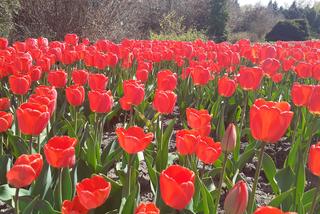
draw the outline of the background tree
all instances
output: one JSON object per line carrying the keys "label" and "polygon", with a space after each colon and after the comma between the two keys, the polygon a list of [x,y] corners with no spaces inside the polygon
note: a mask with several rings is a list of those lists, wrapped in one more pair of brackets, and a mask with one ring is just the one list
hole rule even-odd
{"label": "background tree", "polygon": [[210,0],[209,4],[210,12],[208,19],[208,31],[209,37],[213,38],[215,41],[220,42],[227,40],[228,33],[226,28],[228,19],[227,5],[227,1],[225,0]]}

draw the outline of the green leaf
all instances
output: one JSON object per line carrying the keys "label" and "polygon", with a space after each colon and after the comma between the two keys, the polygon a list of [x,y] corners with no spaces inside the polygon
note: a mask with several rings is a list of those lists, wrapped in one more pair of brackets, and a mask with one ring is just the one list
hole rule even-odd
{"label": "green leaf", "polygon": [[278,186],[274,177],[275,177],[277,171],[274,162],[270,156],[266,153],[265,153],[263,157],[262,166],[262,167],[267,178],[270,183],[271,186],[274,193],[278,194],[280,191]]}
{"label": "green leaf", "polygon": [[11,166],[12,162],[11,157],[10,159],[9,155],[4,155],[0,157],[0,161],[1,165],[0,170],[0,186],[1,184],[5,184],[7,183],[6,174],[9,170]]}
{"label": "green leaf", "polygon": [[38,202],[38,198],[39,200],[40,196],[35,196],[37,197],[33,198],[33,200],[29,202],[29,203],[23,210],[22,214],[28,214],[33,213],[33,209],[34,209]]}
{"label": "green leaf", "polygon": [[286,167],[280,170],[276,173],[275,178],[279,187],[282,193],[288,191],[294,182],[294,174],[290,167]]}
{"label": "green leaf", "polygon": [[272,200],[269,204],[269,206],[278,207],[282,204],[282,202],[286,199],[291,195],[293,195],[293,194],[295,190],[295,188],[292,189],[279,195]]}
{"label": "green leaf", "polygon": [[62,172],[62,186],[61,184],[62,190],[62,201],[67,200],[71,200],[73,197],[73,189],[72,182],[70,174],[70,172],[69,168],[64,168]]}
{"label": "green leaf", "polygon": [[40,195],[41,198],[44,199],[49,188],[52,182],[51,172],[50,168],[48,164],[45,164],[41,172],[41,173],[34,183],[31,188],[31,195],[35,196]]}
{"label": "green leaf", "polygon": [[144,154],[144,158],[147,166],[148,172],[150,179],[151,182],[154,190],[156,190],[156,189],[158,185],[158,179],[156,174],[156,170],[153,168],[152,163],[152,157],[149,157],[149,156],[146,152],[145,150]]}
{"label": "green leaf", "polygon": [[305,169],[303,161],[299,161],[298,166],[298,171],[296,177],[297,181],[296,182],[296,189],[295,200],[296,198],[295,204],[299,204],[299,202],[301,199],[304,192],[305,185],[306,181]]}
{"label": "green leaf", "polygon": [[29,153],[29,149],[27,143],[21,138],[17,136],[10,134],[8,134],[8,138],[9,146],[12,150],[14,152],[12,153],[15,158],[16,156],[16,158],[22,155],[22,154],[26,154]]}
{"label": "green leaf", "polygon": [[313,200],[315,196],[316,188],[314,188],[304,193],[302,199],[302,204],[305,206],[312,203]]}
{"label": "green leaf", "polygon": [[136,201],[135,197],[136,199],[137,188],[134,188],[134,189],[127,198],[122,198],[122,203],[123,205],[124,206],[120,207],[120,213],[125,214],[130,213],[134,213],[135,203],[136,205]]}
{"label": "green leaf", "polygon": [[[12,199],[15,194],[16,190],[16,188],[12,188],[7,184],[5,184],[0,186],[0,200],[3,201],[8,201]],[[29,195],[29,191],[24,189],[20,189],[19,194],[19,196],[24,196]]]}
{"label": "green leaf", "polygon": [[256,149],[252,148],[246,151],[242,154],[241,154],[237,163],[237,167],[236,165],[237,169],[239,169],[241,171],[242,169],[248,161],[252,159],[255,154],[255,150]]}

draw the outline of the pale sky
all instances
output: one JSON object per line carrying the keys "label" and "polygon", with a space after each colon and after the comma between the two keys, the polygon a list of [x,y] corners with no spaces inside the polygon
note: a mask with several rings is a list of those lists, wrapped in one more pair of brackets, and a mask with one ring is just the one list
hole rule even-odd
{"label": "pale sky", "polygon": [[[241,6],[244,5],[252,4],[254,5],[258,3],[263,4],[261,5],[266,5],[268,4],[270,0],[238,0],[238,1]],[[281,6],[287,7],[291,5],[294,0],[277,0],[278,5]],[[320,0],[297,0],[298,4],[305,4],[303,5],[310,4],[311,6],[315,3],[314,2],[320,1]],[[273,0],[274,3],[275,0]]]}

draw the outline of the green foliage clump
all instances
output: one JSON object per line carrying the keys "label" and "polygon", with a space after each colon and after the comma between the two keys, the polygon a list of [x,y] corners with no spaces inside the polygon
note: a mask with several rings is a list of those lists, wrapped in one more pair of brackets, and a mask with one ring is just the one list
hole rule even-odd
{"label": "green foliage clump", "polygon": [[304,41],[309,39],[310,37],[310,33],[309,26],[306,20],[304,19],[292,19],[294,20],[289,20],[279,21],[273,28],[269,33],[267,33],[265,37],[266,41],[279,41],[277,40],[284,41]]}
{"label": "green foliage clump", "polygon": [[199,31],[196,29],[192,27],[188,28],[186,28],[184,24],[185,18],[183,17],[177,17],[175,12],[173,11],[166,15],[159,21],[160,27],[160,33],[150,32],[150,38],[153,40],[165,40],[186,41],[193,41],[199,39],[204,40],[208,40],[204,31]]}
{"label": "green foliage clump", "polygon": [[20,4],[19,5],[19,0],[1,0],[0,3],[0,37],[8,37],[10,32],[13,27],[14,23],[13,22],[13,16],[18,13],[19,8]]}
{"label": "green foliage clump", "polygon": [[227,1],[225,0],[210,0],[210,14],[208,18],[208,32],[209,36],[213,38],[216,42],[220,42],[225,41],[227,40],[228,34],[226,29],[228,20]]}

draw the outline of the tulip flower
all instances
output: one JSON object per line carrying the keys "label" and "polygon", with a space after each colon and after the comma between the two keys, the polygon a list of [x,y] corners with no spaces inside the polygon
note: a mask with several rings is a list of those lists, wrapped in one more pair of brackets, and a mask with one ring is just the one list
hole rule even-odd
{"label": "tulip flower", "polygon": [[157,88],[158,90],[162,90],[166,91],[167,90],[172,91],[176,88],[177,82],[177,75],[169,70],[162,70],[157,73]]}
{"label": "tulip flower", "polygon": [[89,86],[91,90],[105,90],[107,86],[108,82],[108,77],[102,74],[90,73],[89,76],[88,83],[89,81]]}
{"label": "tulip flower", "polygon": [[149,203],[141,203],[135,210],[134,214],[160,214],[160,210],[158,209],[154,203],[147,202]]}
{"label": "tulip flower", "polygon": [[174,92],[170,91],[166,91],[156,90],[155,96],[153,102],[153,108],[157,111],[162,114],[169,114],[173,113],[174,107],[177,99],[177,95]]}
{"label": "tulip flower", "polygon": [[79,198],[78,196],[75,196],[72,201],[68,200],[65,200],[63,203],[61,211],[62,211],[62,214],[86,214],[90,211],[87,209],[80,203]]}
{"label": "tulip flower", "polygon": [[293,103],[297,106],[307,106],[309,102],[313,88],[313,86],[309,85],[303,85],[296,82],[295,82],[292,87],[291,91],[291,95]]}
{"label": "tulip flower", "polygon": [[295,212],[284,212],[280,209],[274,207],[268,206],[263,206],[265,207],[260,207],[253,213],[256,214],[298,214]]}
{"label": "tulip flower", "polygon": [[236,83],[235,81],[231,79],[226,76],[225,76],[221,78],[220,78],[218,82],[218,91],[219,95],[225,97],[229,97],[233,95],[236,89]]}
{"label": "tulip flower", "polygon": [[186,110],[186,114],[187,120],[189,127],[198,131],[200,135],[204,136],[208,136],[210,134],[211,128],[211,116],[208,112],[207,110],[199,110],[192,108],[187,108]]}
{"label": "tulip flower", "polygon": [[[201,66],[198,66],[191,69],[191,75],[193,82],[194,85],[207,85],[210,79],[210,71],[207,69]],[[184,74],[184,77],[188,76],[188,74]]]}
{"label": "tulip flower", "polygon": [[0,51],[2,49],[6,49],[9,43],[7,38],[0,37]]}
{"label": "tulip flower", "polygon": [[196,130],[178,130],[176,134],[176,143],[177,151],[182,155],[190,155],[195,153],[197,147],[199,132]]}
{"label": "tulip flower", "polygon": [[56,100],[54,99],[50,99],[50,97],[46,96],[44,96],[36,94],[31,94],[28,100],[28,103],[34,103],[42,105],[47,106],[48,110],[48,112],[50,113],[50,117],[52,115],[56,108]]}
{"label": "tulip flower", "polygon": [[320,177],[320,142],[319,142],[316,144],[312,145],[309,152],[308,165],[309,170],[315,175]]}
{"label": "tulip flower", "polygon": [[241,214],[245,213],[248,201],[248,191],[246,183],[243,181],[239,181],[239,182],[235,184],[233,188],[229,191],[225,199],[224,204],[224,210],[229,214]]}
{"label": "tulip flower", "polygon": [[127,80],[123,82],[123,84],[124,96],[119,100],[121,107],[124,110],[130,110],[132,107],[132,105],[137,106],[141,104],[141,103],[144,99],[145,93],[144,89],[144,85],[139,82],[141,81],[133,80]]}
{"label": "tulip flower", "polygon": [[272,58],[268,58],[262,62],[261,67],[264,72],[268,77],[272,77],[273,75],[277,73],[277,72],[280,68],[281,66],[279,60]]}
{"label": "tulip flower", "polygon": [[50,71],[48,74],[48,81],[50,85],[55,87],[58,88],[64,88],[66,86],[67,80],[67,73],[63,70],[56,70],[54,71]]}
{"label": "tulip flower", "polygon": [[84,85],[86,84],[88,80],[89,74],[86,70],[73,70],[72,75],[72,79],[74,83],[80,85]]}
{"label": "tulip flower", "polygon": [[75,147],[77,143],[77,139],[66,136],[57,136],[52,138],[51,138],[44,147],[44,151],[46,158],[47,162],[53,167],[58,168],[64,168],[68,167],[70,168],[74,166],[75,162]]}
{"label": "tulip flower", "polygon": [[34,82],[39,81],[41,79],[42,71],[41,67],[39,66],[33,66],[29,71],[29,76],[31,77],[31,81]]}
{"label": "tulip flower", "polygon": [[303,78],[303,79],[308,78],[312,76],[312,64],[304,62],[301,62],[297,65],[296,66],[294,70],[298,76],[298,77]]}
{"label": "tulip flower", "polygon": [[129,129],[119,128],[116,129],[116,134],[117,134],[120,146],[129,154],[135,154],[139,152],[144,150],[152,141],[154,136],[153,137],[153,133],[149,133],[145,134],[142,128],[135,126],[131,127],[127,128]]}
{"label": "tulip flower", "polygon": [[313,86],[313,89],[309,99],[308,105],[307,105],[309,112],[315,115],[320,115],[320,98],[319,100],[320,92],[320,85],[315,85],[317,86]]}
{"label": "tulip flower", "polygon": [[43,166],[43,160],[41,155],[39,154],[33,154],[31,155],[22,155],[18,157],[12,168],[7,172],[6,176],[9,184],[17,188],[27,187],[28,186],[39,176]]}
{"label": "tulip flower", "polygon": [[111,92],[112,91],[98,90],[92,90],[94,91],[89,91],[88,94],[90,108],[92,112],[101,113],[105,113],[110,112],[114,102],[113,99]]}
{"label": "tulip flower", "polygon": [[79,106],[83,104],[85,97],[85,91],[83,86],[77,85],[73,85],[66,88],[66,98],[69,104],[73,106]]}
{"label": "tulip flower", "polygon": [[208,137],[201,137],[198,142],[197,148],[196,150],[196,154],[199,159],[206,164],[212,164],[218,159],[221,154],[221,146],[220,142],[214,142],[214,140],[212,138]]}
{"label": "tulip flower", "polygon": [[29,91],[31,84],[31,77],[28,75],[13,75],[9,76],[9,82],[10,90],[11,90],[13,94],[20,95],[24,95]]}
{"label": "tulip flower", "polygon": [[223,152],[227,152],[228,153],[233,151],[236,146],[237,137],[236,128],[234,124],[229,124],[229,126],[227,128],[223,138],[221,142],[221,147]]}
{"label": "tulip flower", "polygon": [[78,44],[79,38],[76,34],[66,34],[64,38],[65,42],[70,45],[76,46]]}
{"label": "tulip flower", "polygon": [[137,69],[136,74],[136,76],[137,80],[142,81],[140,82],[144,83],[148,81],[149,71],[146,69]]}
{"label": "tulip flower", "polygon": [[0,98],[0,111],[5,111],[9,110],[10,106],[11,106],[10,99],[6,97],[2,97],[4,98]]}
{"label": "tulip flower", "polygon": [[257,90],[260,86],[263,76],[263,72],[261,68],[256,67],[252,68],[248,67],[241,67],[239,71],[239,75],[237,78],[237,80],[242,89],[247,90]]}
{"label": "tulip flower", "polygon": [[[5,112],[1,111],[0,112],[0,133],[6,132],[11,126],[13,121],[13,115],[10,113]],[[1,142],[0,142],[1,144],[3,143]]]}
{"label": "tulip flower", "polygon": [[84,207],[89,210],[94,209],[102,205],[107,199],[110,193],[111,189],[111,184],[105,180],[102,176],[97,175],[93,176],[94,177],[84,179],[79,183],[76,186],[76,190],[79,200],[83,207]]}
{"label": "tulip flower", "polygon": [[160,177],[160,188],[161,196],[165,204],[175,209],[182,210],[188,205],[192,198],[195,190],[194,184],[195,176],[194,172],[188,169],[178,165],[172,165],[166,169],[161,172]]}

